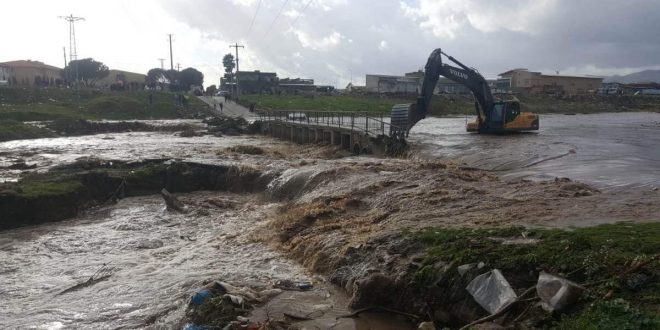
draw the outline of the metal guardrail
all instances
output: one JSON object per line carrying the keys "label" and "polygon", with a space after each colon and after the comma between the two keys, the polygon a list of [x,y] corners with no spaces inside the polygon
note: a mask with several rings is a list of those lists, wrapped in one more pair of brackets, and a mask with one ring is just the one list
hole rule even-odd
{"label": "metal guardrail", "polygon": [[384,120],[390,119],[381,115],[375,118],[372,114],[365,112],[339,112],[317,111],[296,111],[274,110],[259,110],[258,114],[260,121],[271,121],[284,122],[309,126],[340,128],[366,133],[367,135],[380,136],[378,135],[389,136],[391,132],[401,131],[397,127]]}

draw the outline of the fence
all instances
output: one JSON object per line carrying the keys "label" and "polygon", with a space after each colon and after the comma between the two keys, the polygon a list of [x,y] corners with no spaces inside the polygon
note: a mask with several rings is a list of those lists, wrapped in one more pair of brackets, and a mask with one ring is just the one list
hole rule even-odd
{"label": "fence", "polygon": [[310,126],[328,127],[344,129],[361,132],[370,135],[377,136],[381,135],[385,136],[389,136],[391,132],[401,131],[397,127],[387,122],[388,118],[382,115],[375,116],[371,113],[363,112],[339,112],[317,111],[295,111],[273,110],[261,110],[258,114],[261,121],[266,121],[271,122],[275,121]]}

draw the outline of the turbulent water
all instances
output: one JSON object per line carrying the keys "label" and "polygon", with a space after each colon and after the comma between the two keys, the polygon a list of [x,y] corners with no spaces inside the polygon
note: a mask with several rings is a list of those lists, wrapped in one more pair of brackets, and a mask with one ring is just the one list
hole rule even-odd
{"label": "turbulent water", "polygon": [[[276,204],[263,204],[251,196],[208,193],[189,194],[186,198],[199,201],[207,199],[228,199],[237,203],[237,209],[209,209],[208,215],[193,212],[189,214],[174,213],[164,209],[162,199],[158,196],[128,198],[111,207],[92,211],[86,215],[74,220],[2,232],[0,240],[0,328],[40,328],[57,329],[62,327],[83,328],[137,328],[151,326],[174,327],[181,318],[183,309],[190,296],[205,280],[218,279],[233,282],[255,282],[266,283],[279,279],[309,280],[301,267],[261,244],[250,242],[244,233],[270,215]],[[75,290],[76,285],[84,282],[101,269],[110,276],[105,280]]]}
{"label": "turbulent water", "polygon": [[[251,242],[246,236],[250,229],[267,219],[279,204],[270,204],[255,196],[200,192],[184,196],[192,201],[218,198],[235,200],[237,209],[209,209],[208,213],[177,214],[166,211],[160,196],[131,197],[109,207],[93,210],[78,218],[67,221],[0,232],[0,328],[39,328],[48,329],[71,328],[172,328],[177,326],[188,298],[205,280],[250,281],[267,282],[273,279],[307,278],[300,266],[261,244]],[[409,135],[421,158],[459,159],[471,166],[499,171],[505,178],[525,176],[543,178],[562,176],[585,181],[603,188],[660,186],[660,114],[649,113],[552,116],[541,116],[541,130],[537,133],[496,136],[487,136],[464,133],[464,118],[431,118],[421,121]],[[21,160],[37,167],[28,171],[44,171],[53,166],[92,156],[106,159],[133,160],[156,158],[174,158],[207,163],[230,163],[284,169],[292,164],[280,158],[222,154],[226,147],[243,144],[272,146],[286,142],[260,137],[204,137],[182,138],[170,133],[156,132],[136,132],[89,136],[0,142],[0,181],[16,181],[23,171],[5,168]],[[269,186],[273,197],[290,197],[310,180],[319,180],[314,173],[287,170]],[[108,278],[78,287],[100,270]]]}

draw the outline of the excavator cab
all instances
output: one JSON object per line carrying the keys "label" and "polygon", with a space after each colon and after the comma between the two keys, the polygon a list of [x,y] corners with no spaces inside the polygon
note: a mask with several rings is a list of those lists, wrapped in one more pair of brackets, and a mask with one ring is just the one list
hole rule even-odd
{"label": "excavator cab", "polygon": [[495,101],[490,111],[486,112],[481,125],[479,125],[479,118],[471,122],[467,123],[466,129],[468,132],[491,133],[501,133],[539,130],[539,120],[538,115],[530,112],[521,112],[520,107],[520,103],[516,100],[509,100],[507,101]]}

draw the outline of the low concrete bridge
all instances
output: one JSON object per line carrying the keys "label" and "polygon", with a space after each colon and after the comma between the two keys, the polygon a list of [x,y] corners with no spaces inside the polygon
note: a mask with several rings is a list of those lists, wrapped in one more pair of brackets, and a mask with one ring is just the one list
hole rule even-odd
{"label": "low concrete bridge", "polygon": [[262,124],[262,132],[271,136],[299,143],[321,143],[337,145],[356,154],[365,153],[388,153],[406,143],[401,136],[392,133],[400,130],[388,122],[389,118],[368,113],[358,112],[295,111],[267,110],[259,110],[258,117]]}

